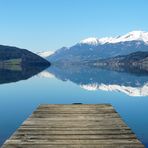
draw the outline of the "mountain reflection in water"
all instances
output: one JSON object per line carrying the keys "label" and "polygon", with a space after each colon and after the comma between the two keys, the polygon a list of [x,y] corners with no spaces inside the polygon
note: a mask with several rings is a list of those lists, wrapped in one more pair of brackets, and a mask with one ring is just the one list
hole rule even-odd
{"label": "mountain reflection in water", "polygon": [[0,67],[0,84],[15,82],[22,80],[25,80],[39,73],[45,69],[46,68],[48,67],[44,66],[23,66],[17,65],[19,66],[14,66],[16,67],[12,66],[12,68],[10,65],[9,68],[1,69]]}
{"label": "mountain reflection in water", "polygon": [[52,74],[53,75],[57,78],[63,81],[65,81],[69,80],[75,83],[81,87],[90,91],[95,90],[114,91],[117,91],[125,93],[128,95],[133,96],[148,96],[148,74],[144,72],[144,73],[135,71],[135,73],[121,72],[111,70],[96,68],[98,67],[94,67],[75,65],[66,66],[58,65],[54,65],[50,67],[45,71],[41,73],[40,72],[40,76],[47,77]]}
{"label": "mountain reflection in water", "polygon": [[131,96],[148,96],[148,74],[144,72],[139,72],[131,73],[122,71],[115,71],[107,69],[103,69],[95,67],[86,66],[80,65],[66,65],[68,66],[62,65],[52,65],[45,70],[46,67],[41,66],[25,67],[26,66],[20,67],[14,67],[6,69],[0,69],[0,84],[8,83],[12,82],[16,82],[21,80],[25,80],[33,76],[38,74],[38,76],[46,77],[50,78],[54,76],[59,79],[63,81],[67,81],[68,80],[78,85],[82,88],[91,91],[99,90],[110,91],[119,91]]}

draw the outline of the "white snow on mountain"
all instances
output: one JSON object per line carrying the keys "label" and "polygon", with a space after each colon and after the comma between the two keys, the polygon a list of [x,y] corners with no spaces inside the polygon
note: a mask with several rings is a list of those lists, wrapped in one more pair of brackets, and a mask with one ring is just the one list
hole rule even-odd
{"label": "white snow on mountain", "polygon": [[99,90],[110,91],[122,92],[130,96],[148,96],[148,83],[143,86],[141,87],[122,86],[114,84],[115,85],[108,85],[102,84],[100,85],[96,84],[84,85],[80,85],[81,88],[91,91]]}
{"label": "white snow on mountain", "polygon": [[146,43],[147,45],[148,43],[148,32],[140,31],[134,31],[130,32],[124,35],[115,37],[111,37],[97,38],[92,37],[90,38],[85,39],[81,41],[80,40],[80,44],[84,44],[95,45],[101,44],[112,43],[116,43],[130,41],[142,41]]}
{"label": "white snow on mountain", "polygon": [[42,57],[45,58],[55,53],[53,52],[55,51],[45,51],[41,52],[38,52],[37,54]]}
{"label": "white snow on mountain", "polygon": [[98,39],[94,37],[90,37],[90,38],[85,39],[79,42],[82,44],[88,44],[97,45],[99,41],[98,40]]}

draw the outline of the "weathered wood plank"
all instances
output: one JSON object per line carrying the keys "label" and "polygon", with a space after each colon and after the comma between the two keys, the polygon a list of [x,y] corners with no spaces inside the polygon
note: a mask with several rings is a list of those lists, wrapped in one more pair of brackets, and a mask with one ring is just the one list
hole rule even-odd
{"label": "weathered wood plank", "polygon": [[114,134],[112,135],[123,134],[132,134],[134,133],[130,130],[109,130],[111,129],[103,130],[87,130],[83,131],[79,130],[67,130],[69,131],[65,130],[67,131],[63,130],[65,131],[59,130],[55,130],[53,131],[49,129],[47,130],[48,129],[43,130],[45,129],[41,129],[35,128],[37,129],[30,128],[32,129],[20,129],[14,134],[21,135],[25,135],[23,134],[30,135],[36,135],[40,134],[49,135],[64,135],[62,134],[66,135],[64,134],[69,135],[103,135],[107,134],[110,135]]}
{"label": "weathered wood plank", "polygon": [[[60,113],[60,114],[56,114],[56,117],[55,114],[50,114],[50,115],[49,114],[34,114],[30,116],[30,119],[32,116],[34,118],[36,117],[36,118],[46,118],[46,117],[50,119],[50,118],[56,118],[58,120],[61,117],[61,118],[64,118],[65,117],[66,119],[69,119],[69,118],[75,118],[76,117],[76,118],[81,118],[82,117],[85,116],[85,118],[91,118],[92,117],[92,118],[104,117],[105,118],[105,117],[108,118],[108,117],[111,117],[111,118],[118,117],[119,118],[119,115],[117,113],[112,113],[112,114],[90,114],[90,113],[89,114],[72,114],[72,117],[71,114],[62,114]],[[49,116],[51,117],[49,118]],[[58,117],[58,118],[57,118]],[[68,118],[67,118],[68,117]]]}
{"label": "weathered wood plank", "polygon": [[138,144],[139,141],[135,139],[112,139],[96,140],[91,139],[79,140],[64,140],[66,139],[62,140],[58,140],[54,139],[56,140],[41,139],[37,138],[39,139],[34,140],[36,139],[30,140],[32,139],[28,140],[22,139],[12,140],[8,140],[7,139],[6,144],[23,144],[21,145],[26,144],[36,144],[43,145],[41,144],[45,145],[47,144],[56,145],[65,144],[63,145],[69,144],[67,145],[74,144],[72,145],[76,144],[80,145],[80,144],[84,145],[91,144],[103,145],[104,144],[108,145],[111,144],[124,144],[122,145],[127,144]]}
{"label": "weathered wood plank", "polygon": [[92,145],[94,144],[88,145],[89,144],[85,145],[80,144],[82,145],[78,145],[72,144],[74,145],[70,144],[72,145],[61,145],[63,144],[57,145],[51,145],[47,144],[49,145],[45,145],[41,144],[43,145],[37,144],[25,144],[21,145],[23,144],[19,144],[15,145],[11,144],[6,147],[8,148],[143,148],[143,146],[139,144],[124,144],[124,147],[123,144],[117,144],[119,145],[113,144],[108,144],[110,145],[104,144],[103,146],[101,145]]}
{"label": "weathered wood plank", "polygon": [[65,147],[72,148],[112,148],[145,148],[126,124],[125,124],[118,114],[111,105],[107,104],[93,105],[87,105],[89,104],[83,105],[78,104],[76,105],[42,105],[38,107],[36,111],[25,121],[23,123],[20,127],[4,144],[1,148],[18,148],[16,147],[23,148],[45,148],[49,147],[58,148],[67,148]]}

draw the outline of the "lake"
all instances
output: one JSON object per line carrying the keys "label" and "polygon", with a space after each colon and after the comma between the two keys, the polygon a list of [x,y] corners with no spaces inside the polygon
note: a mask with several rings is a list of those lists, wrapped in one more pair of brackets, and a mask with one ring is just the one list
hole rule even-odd
{"label": "lake", "polygon": [[41,104],[69,104],[76,103],[91,104],[110,103],[116,110],[141,141],[148,147],[148,117],[147,119],[148,111],[148,73],[135,72],[113,71],[105,69],[99,69],[94,67],[76,66],[69,66],[65,67],[55,66],[51,66],[45,70],[39,69],[35,70],[31,69],[25,71],[19,70],[15,71],[9,70],[0,70],[0,146],[9,137],[34,110]]}

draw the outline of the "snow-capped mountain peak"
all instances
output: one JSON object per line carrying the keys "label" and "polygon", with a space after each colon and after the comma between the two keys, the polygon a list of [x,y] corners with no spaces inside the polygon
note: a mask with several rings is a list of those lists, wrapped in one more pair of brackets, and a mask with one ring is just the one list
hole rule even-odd
{"label": "snow-capped mountain peak", "polygon": [[112,42],[114,43],[118,42],[131,41],[137,40],[142,41],[146,43],[148,43],[148,32],[140,31],[134,31],[130,32],[124,35],[117,38],[114,38],[116,39]]}
{"label": "snow-capped mountain peak", "polygon": [[142,41],[146,43],[147,45],[148,43],[148,32],[140,31],[134,31],[130,32],[124,35],[115,37],[111,37],[95,38],[91,38],[93,37],[85,39],[81,41],[80,40],[80,44],[84,44],[95,45],[101,44],[112,43],[116,43],[130,41]]}
{"label": "snow-capped mountain peak", "polygon": [[89,37],[91,38],[87,38],[81,41],[80,40],[80,44],[90,44],[94,45],[98,44],[98,39],[94,37]]}
{"label": "snow-capped mountain peak", "polygon": [[111,37],[105,37],[103,38],[98,39],[99,42],[97,43],[103,44],[108,43],[112,43],[114,39],[115,41],[115,38]]}
{"label": "snow-capped mountain peak", "polygon": [[86,60],[103,59],[109,58],[121,55],[126,55],[130,54],[134,52],[143,51],[148,51],[148,32],[140,31],[133,31],[121,36],[110,37],[98,38],[93,37],[85,39],[77,43],[70,47],[66,48],[65,47],[58,50],[52,55],[47,57],[48,60],[51,61],[64,61],[68,60],[72,62],[81,61]]}
{"label": "snow-capped mountain peak", "polygon": [[38,52],[37,54],[42,57],[45,58],[55,53],[53,52],[55,51],[45,51],[41,52]]}

